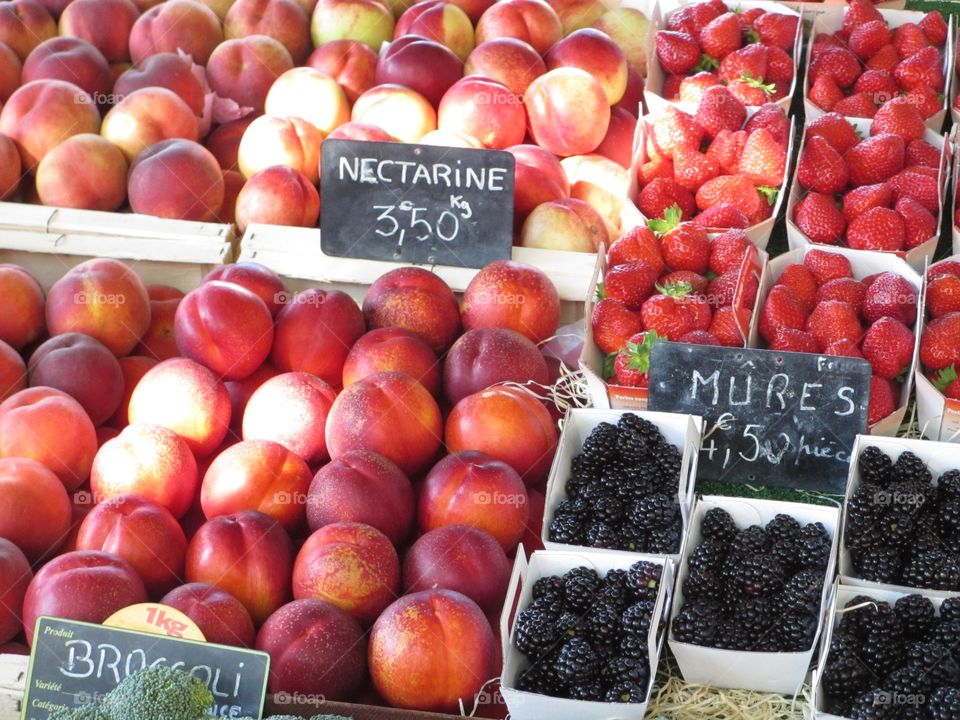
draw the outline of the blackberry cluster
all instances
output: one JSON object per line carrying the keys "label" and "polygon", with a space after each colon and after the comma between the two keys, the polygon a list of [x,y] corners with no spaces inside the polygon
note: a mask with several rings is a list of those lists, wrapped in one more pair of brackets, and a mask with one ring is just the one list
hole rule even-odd
{"label": "blackberry cluster", "polygon": [[821,681],[826,697],[826,711],[854,720],[959,720],[960,713],[960,646],[951,644],[960,631],[960,623],[953,617],[960,604],[956,599],[944,603],[938,616],[931,600],[917,594],[902,597],[893,604],[859,595],[847,602],[833,636],[825,664],[821,669]]}
{"label": "blackberry cluster", "polygon": [[574,568],[563,575],[542,578],[534,584],[531,604],[516,616],[513,643],[528,658],[529,666],[519,677],[518,689],[550,696],[583,700],[641,704],[646,700],[650,677],[648,636],[662,577],[662,565],[640,561],[626,570],[612,570],[602,577],[588,567]]}
{"label": "blackberry cluster", "polygon": [[862,451],[858,459],[860,482],[848,501],[844,540],[857,576],[866,580],[926,589],[960,590],[960,469],[946,472],[933,484],[933,476],[926,464],[911,451],[903,451],[895,462],[876,446],[869,446]]}
{"label": "blackberry cluster", "polygon": [[803,525],[789,515],[779,514],[764,527],[755,525],[740,530],[723,508],[712,508],[703,517],[701,524],[702,543],[688,557],[686,578],[682,586],[684,603],[673,622],[674,637],[680,642],[741,651],[796,652],[810,649],[816,634],[831,543],[830,535],[820,522]]}
{"label": "blackberry cluster", "polygon": [[581,452],[573,458],[566,486],[567,499],[557,507],[548,529],[548,538],[556,543],[660,554],[679,553],[683,531],[678,495],[682,457],[680,451],[668,442],[654,424],[634,414],[624,414],[616,424],[602,423],[595,428],[585,441]]}

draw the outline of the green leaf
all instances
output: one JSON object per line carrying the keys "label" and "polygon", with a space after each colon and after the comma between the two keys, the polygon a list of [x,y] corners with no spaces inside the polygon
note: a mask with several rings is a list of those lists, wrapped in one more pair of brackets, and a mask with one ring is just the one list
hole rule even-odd
{"label": "green leaf", "polygon": [[937,377],[933,382],[934,385],[942,394],[949,384],[959,379],[955,366],[953,365],[941,370]]}
{"label": "green leaf", "polygon": [[709,71],[717,69],[720,67],[720,61],[704,53],[699,62],[693,69],[693,73],[704,71]]}
{"label": "green leaf", "polygon": [[603,283],[597,283],[596,290],[595,294],[598,301],[606,298],[605,289]]}
{"label": "green leaf", "polygon": [[752,27],[747,29],[745,34],[746,38],[746,43],[749,44],[756,43],[760,41],[760,37],[758,32]]}
{"label": "green leaf", "polygon": [[648,221],[648,227],[654,232],[661,236],[666,234],[679,225],[682,218],[682,211],[679,205],[675,204],[664,211],[663,218],[655,218]]}
{"label": "green leaf", "polygon": [[753,74],[747,71],[743,71],[740,76],[740,80],[748,85],[748,86],[759,89],[766,95],[772,95],[776,90],[775,83],[765,84],[762,77],[754,77]]}
{"label": "green leaf", "polygon": [[691,283],[687,281],[680,281],[678,282],[669,282],[664,285],[656,284],[655,288],[663,295],[677,299],[682,299],[694,291]]}
{"label": "green leaf", "polygon": [[756,188],[758,192],[762,195],[770,206],[774,206],[779,192],[779,188],[777,187],[761,185]]}
{"label": "green leaf", "polygon": [[614,365],[618,352],[612,352],[605,356],[603,366],[603,377],[605,381],[615,376]]}

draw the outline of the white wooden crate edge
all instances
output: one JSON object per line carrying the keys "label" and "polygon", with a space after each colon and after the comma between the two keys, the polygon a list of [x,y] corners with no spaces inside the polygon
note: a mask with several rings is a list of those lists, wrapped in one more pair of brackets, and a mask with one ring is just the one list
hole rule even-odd
{"label": "white wooden crate edge", "polygon": [[21,716],[20,706],[23,698],[25,684],[29,660],[28,656],[4,654],[0,656],[0,720],[19,720]]}

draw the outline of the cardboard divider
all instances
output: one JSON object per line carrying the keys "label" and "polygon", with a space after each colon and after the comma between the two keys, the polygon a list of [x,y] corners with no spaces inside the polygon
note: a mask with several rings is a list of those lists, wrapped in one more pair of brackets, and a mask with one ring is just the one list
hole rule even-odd
{"label": "cardboard divider", "polygon": [[[676,553],[668,555],[675,563],[682,553],[692,509],[703,422],[699,416],[659,412],[623,410],[572,409],[567,412],[547,483],[546,498],[541,537],[546,550],[575,550],[579,552],[600,552],[601,550],[584,546],[575,546],[554,542],[549,539],[549,526],[558,505],[567,498],[566,485],[572,458],[580,452],[587,437],[602,422],[616,423],[624,414],[635,414],[651,422],[659,428],[665,439],[680,450],[682,457],[680,474],[676,497],[680,507],[682,526],[681,544]],[[635,552],[611,549],[601,551],[635,556]]]}
{"label": "cardboard divider", "polygon": [[[951,250],[953,255],[960,255],[960,229],[957,225],[956,196],[960,188],[960,145],[958,145],[958,136],[960,136],[960,111],[955,111],[959,115],[953,119],[955,124],[948,138],[949,149],[953,162],[951,176],[952,181],[943,203],[943,212],[949,212],[951,217]],[[954,86],[960,86],[960,79],[954,78]]]}
{"label": "cardboard divider", "polygon": [[[795,695],[804,683],[828,607],[840,530],[840,511],[836,508],[778,501],[712,496],[703,496],[695,505],[687,541],[678,570],[668,642],[686,682],[712,685],[719,688],[729,688]],[[787,653],[738,651],[705,647],[677,641],[673,635],[672,624],[684,603],[682,588],[688,574],[687,564],[689,557],[702,540],[700,523],[707,511],[716,507],[723,508],[731,515],[740,529],[755,524],[765,525],[779,513],[791,515],[802,524],[820,521],[830,533],[832,540],[831,553],[826,572],[820,610],[820,624],[809,651]]]}

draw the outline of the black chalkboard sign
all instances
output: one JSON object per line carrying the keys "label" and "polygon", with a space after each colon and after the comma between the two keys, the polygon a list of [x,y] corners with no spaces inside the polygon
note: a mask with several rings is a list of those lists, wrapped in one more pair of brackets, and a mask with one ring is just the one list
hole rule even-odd
{"label": "black chalkboard sign", "polygon": [[53,711],[66,707],[72,708],[97,703],[124,678],[142,668],[157,665],[165,665],[191,673],[207,684],[216,699],[212,714],[219,717],[259,717],[263,709],[270,659],[266,653],[47,617],[39,618],[35,631],[23,706],[22,720],[47,720]]}
{"label": "black chalkboard sign", "polygon": [[322,183],[321,248],[326,255],[377,260],[481,268],[493,261],[511,258],[515,158],[508,152],[393,143],[340,140],[327,140],[322,145]]}
{"label": "black chalkboard sign", "polygon": [[661,342],[651,350],[649,385],[649,410],[697,414],[704,418],[704,434],[698,466],[699,479],[844,493],[855,435],[865,432],[871,371],[869,363],[861,359],[763,350],[715,347]]}

